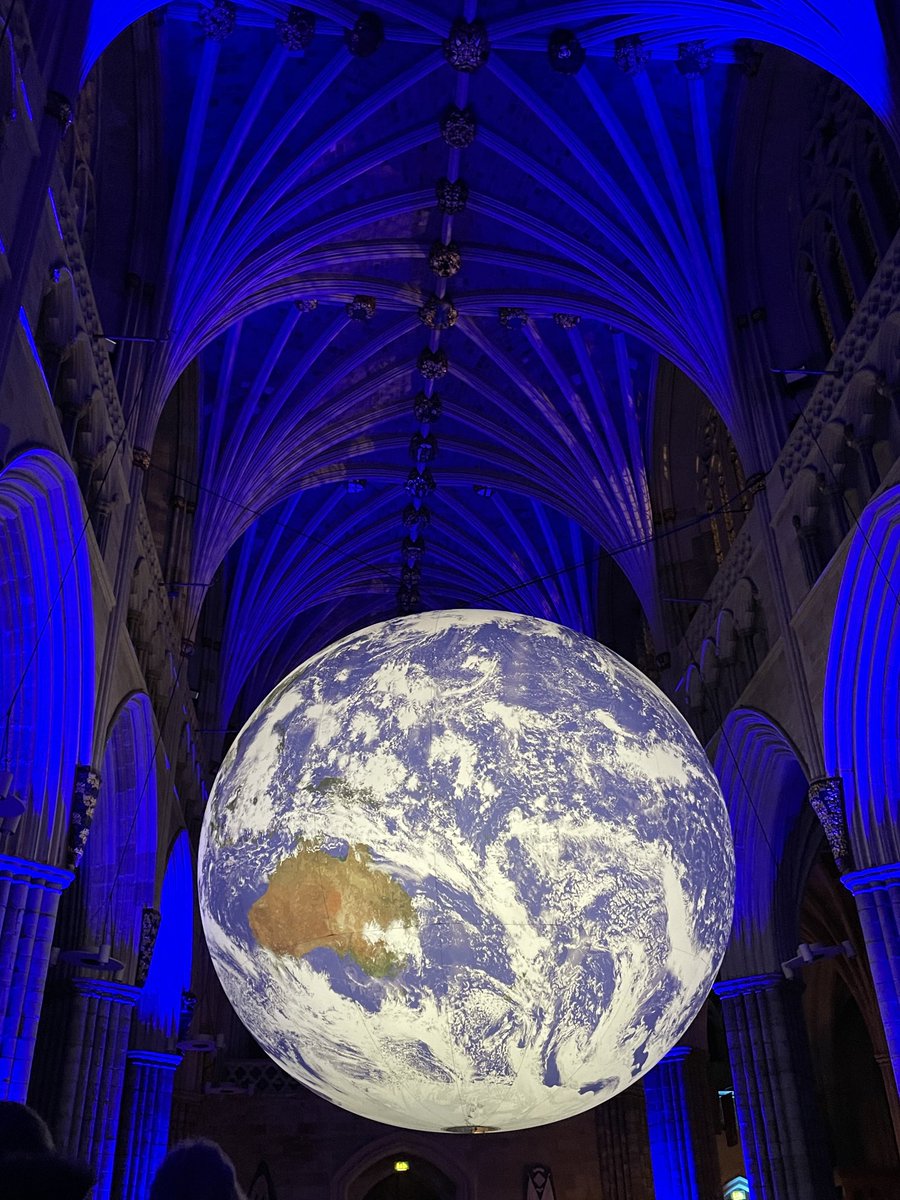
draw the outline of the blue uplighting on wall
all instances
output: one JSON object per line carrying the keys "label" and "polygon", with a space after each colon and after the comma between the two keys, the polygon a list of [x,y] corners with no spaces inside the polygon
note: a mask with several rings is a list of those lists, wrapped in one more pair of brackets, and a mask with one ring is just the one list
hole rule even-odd
{"label": "blue uplighting on wall", "polygon": [[182,993],[190,988],[192,959],[194,902],[194,875],[188,836],[183,830],[178,836],[171,851],[163,881],[159,907],[161,919],[148,976],[143,988],[138,1007],[138,1017],[165,1036],[175,1038],[182,1004]]}
{"label": "blue uplighting on wall", "polygon": [[155,726],[151,702],[145,693],[135,693],[123,703],[112,722],[103,758],[98,801],[76,885],[84,897],[87,915],[86,936],[92,945],[110,941],[115,957],[127,960],[137,952],[140,936],[140,914],[144,907],[153,907],[157,848],[157,783],[155,767]]}
{"label": "blue uplighting on wall", "polygon": [[[84,536],[84,510],[79,488],[69,466],[49,451],[30,450],[12,459],[0,475],[0,520],[4,521],[9,564],[0,587],[0,627],[17,631],[17,638],[7,641],[0,664],[0,717],[2,721],[2,757],[13,772],[13,789],[29,804],[32,816],[39,816],[45,837],[50,837],[57,821],[67,823],[76,764],[90,762],[94,704],[94,622],[89,558]],[[40,709],[43,720],[31,718]]]}
{"label": "blue uplighting on wall", "polygon": [[738,942],[759,947],[760,962],[752,965],[762,969],[764,963],[780,962],[782,953],[794,944],[795,929],[784,927],[784,916],[777,903],[778,867],[788,838],[800,815],[806,811],[807,780],[797,754],[784,732],[766,715],[754,709],[737,708],[725,720],[714,764],[727,804],[736,846],[743,850],[736,857],[735,933]]}
{"label": "blue uplighting on wall", "polygon": [[158,0],[94,0],[91,10],[87,40],[82,62],[82,83],[102,52],[129,26],[148,13],[161,6]]}
{"label": "blue uplighting on wall", "polygon": [[679,1064],[692,1053],[689,1047],[680,1045],[673,1048],[645,1078],[644,1085],[653,1177],[658,1193],[665,1186],[669,1195],[676,1196],[681,1200],[702,1200],[694,1149],[690,1142],[689,1105],[683,1070]]}
{"label": "blue uplighting on wall", "polygon": [[896,581],[900,576],[900,487],[892,488],[871,502],[862,513],[848,553],[835,609],[825,680],[823,703],[823,733],[826,774],[841,776],[858,867],[900,860],[900,847],[894,835],[900,803],[900,613],[896,599]]}

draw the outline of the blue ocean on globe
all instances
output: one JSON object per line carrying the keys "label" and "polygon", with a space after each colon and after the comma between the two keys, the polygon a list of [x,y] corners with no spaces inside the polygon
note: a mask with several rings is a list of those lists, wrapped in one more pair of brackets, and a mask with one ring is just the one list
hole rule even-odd
{"label": "blue ocean on globe", "polygon": [[219,772],[205,815],[198,865],[201,912],[212,959],[228,997],[255,1038],[283,1069],[331,1102],[375,1120],[419,1130],[512,1130],[559,1120],[611,1098],[659,1061],[695,1018],[716,975],[730,930],[734,887],[733,849],[726,807],[706,755],[680,714],[643,674],[599,643],[553,623],[512,613],[460,609],[398,618],[349,635],[300,666],[267,697],[237,738]]}

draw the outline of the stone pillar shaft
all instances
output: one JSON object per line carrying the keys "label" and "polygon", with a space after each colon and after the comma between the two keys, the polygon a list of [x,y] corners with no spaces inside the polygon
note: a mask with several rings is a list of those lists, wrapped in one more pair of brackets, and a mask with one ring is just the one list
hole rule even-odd
{"label": "stone pillar shaft", "polygon": [[864,937],[872,977],[881,1015],[893,1071],[895,1089],[900,1089],[900,862],[848,873],[842,876],[842,883],[854,896]]}
{"label": "stone pillar shaft", "polygon": [[799,987],[774,974],[723,982],[714,989],[721,996],[734,1084],[737,1115],[751,1193],[755,1200],[820,1200],[834,1195],[833,1174],[827,1160],[822,1122],[819,1116]]}
{"label": "stone pillar shaft", "polygon": [[71,872],[40,863],[0,854],[0,1098],[24,1102],[26,1098],[60,894],[73,879]]}
{"label": "stone pillar shaft", "polygon": [[653,1172],[657,1194],[664,1194],[674,1200],[720,1200],[721,1190],[713,1121],[704,1055],[688,1046],[675,1046],[645,1078],[644,1085]]}
{"label": "stone pillar shaft", "polygon": [[595,1109],[600,1177],[600,1200],[651,1200],[654,1192],[643,1083],[637,1083]]}
{"label": "stone pillar shaft", "polygon": [[175,1071],[181,1060],[181,1056],[133,1049],[128,1053],[116,1158],[113,1193],[118,1200],[145,1200],[155,1171],[167,1152]]}
{"label": "stone pillar shaft", "polygon": [[138,997],[138,989],[127,985],[78,978],[72,981],[73,992],[69,993],[69,1016],[62,1062],[55,1089],[56,1097],[53,1128],[56,1143],[73,1157],[89,1162],[94,1169],[98,1182],[93,1193],[94,1200],[107,1200],[111,1194],[114,1159],[132,1011]]}

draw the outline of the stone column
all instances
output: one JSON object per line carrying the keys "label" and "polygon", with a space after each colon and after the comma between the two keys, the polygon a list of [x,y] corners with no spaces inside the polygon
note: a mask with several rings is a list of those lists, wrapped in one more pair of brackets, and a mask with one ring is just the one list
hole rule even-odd
{"label": "stone column", "polygon": [[842,876],[842,883],[853,894],[859,915],[875,990],[884,1027],[888,1051],[892,1063],[895,1089],[900,1088],[900,862],[847,873]]}
{"label": "stone column", "polygon": [[721,1200],[721,1190],[714,1124],[705,1057],[702,1052],[685,1045],[678,1045],[671,1050],[645,1078],[644,1083],[651,1156],[656,1195],[665,1195],[673,1200]]}
{"label": "stone column", "polygon": [[72,873],[50,865],[0,854],[0,1098],[24,1102],[26,1098],[60,895],[73,879]]}
{"label": "stone column", "polygon": [[654,1195],[643,1082],[632,1085],[624,1092],[597,1107],[595,1111],[600,1179],[600,1200],[650,1200]]}
{"label": "stone column", "polygon": [[145,1200],[155,1171],[167,1152],[175,1071],[181,1061],[180,1055],[141,1050],[128,1051],[114,1177],[114,1194],[117,1200]]}
{"label": "stone column", "polygon": [[89,1162],[94,1169],[98,1182],[92,1194],[93,1200],[107,1200],[110,1196],[127,1052],[133,1009],[139,994],[136,987],[94,979],[75,978],[67,997],[69,1015],[62,1060],[54,1091],[56,1099],[51,1125],[56,1143],[73,1157]]}
{"label": "stone column", "polygon": [[750,1189],[753,1200],[821,1200],[835,1196],[833,1173],[827,1159],[822,1123],[815,1094],[811,1058],[802,1010],[800,986],[777,974],[768,974],[721,982],[714,987],[722,1002],[734,1085],[737,1114]]}

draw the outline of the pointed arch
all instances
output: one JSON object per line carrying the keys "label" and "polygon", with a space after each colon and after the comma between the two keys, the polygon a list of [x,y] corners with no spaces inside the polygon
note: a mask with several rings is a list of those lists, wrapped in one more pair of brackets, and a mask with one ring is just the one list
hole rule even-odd
{"label": "pointed arch", "polygon": [[371,1190],[390,1176],[396,1159],[418,1160],[430,1182],[439,1184],[439,1192],[456,1200],[471,1200],[474,1189],[472,1181],[455,1157],[443,1154],[435,1141],[414,1132],[397,1129],[386,1136],[368,1144],[349,1158],[331,1179],[330,1200],[362,1200]]}
{"label": "pointed arch", "polygon": [[59,855],[66,832],[76,765],[90,763],[94,705],[94,622],[89,556],[85,535],[87,519],[76,479],[65,461],[49,451],[34,449],[16,456],[0,475],[0,758],[13,773],[13,788],[28,805],[18,836],[17,850],[52,860]]}
{"label": "pointed arch", "polygon": [[101,785],[96,809],[77,880],[74,898],[78,904],[80,929],[77,939],[91,946],[110,942],[113,956],[126,963],[126,977],[130,977],[139,947],[142,909],[153,905],[157,854],[157,777],[155,759],[155,723],[149,696],[137,692],[126,699],[111,722],[101,769]]}
{"label": "pointed arch", "polygon": [[247,1200],[276,1200],[276,1192],[270,1171],[264,1159],[259,1164],[247,1194]]}
{"label": "pointed arch", "polygon": [[823,735],[826,773],[841,776],[856,866],[861,868],[900,860],[900,832],[897,821],[900,807],[900,587],[900,487],[893,487],[873,501],[864,509],[850,543],[837,600],[826,669],[823,705]]}
{"label": "pointed arch", "polygon": [[727,976],[775,971],[797,944],[798,917],[797,902],[811,861],[804,847],[820,844],[822,837],[807,801],[807,775],[799,754],[782,729],[763,712],[747,708],[734,709],[726,718],[713,763],[729,810],[735,844],[736,882],[734,927],[724,969]]}

